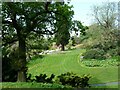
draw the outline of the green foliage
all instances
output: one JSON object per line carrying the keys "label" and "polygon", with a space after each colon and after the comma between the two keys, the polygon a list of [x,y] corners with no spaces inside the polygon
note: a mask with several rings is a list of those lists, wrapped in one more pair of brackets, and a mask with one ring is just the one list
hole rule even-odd
{"label": "green foliage", "polygon": [[81,36],[82,34],[83,36],[86,35],[86,29],[88,29],[88,27],[87,26],[83,26],[81,22],[76,20],[73,20],[72,23],[70,30],[73,31],[75,31],[76,35],[79,30],[81,32]]}
{"label": "green foliage", "polygon": [[57,45],[61,45],[59,44],[63,45],[67,45],[69,42],[70,35],[69,31],[66,30],[62,31],[64,30],[60,31],[55,35],[57,36],[55,36],[57,41],[56,42]]}
{"label": "green foliage", "polygon": [[83,58],[86,59],[95,59],[102,60],[107,58],[103,55],[105,54],[104,50],[96,49],[93,49],[89,50],[84,53],[83,54]]}
{"label": "green foliage", "polygon": [[72,40],[69,40],[69,42],[66,46],[68,50],[71,50],[72,44]]}
{"label": "green foliage", "polygon": [[[58,26],[54,23],[62,20],[66,20],[65,24],[66,23],[70,21],[71,21],[71,17],[73,14],[74,13],[71,8],[73,7],[67,5],[62,2],[57,3],[55,2],[49,2],[45,1],[47,2],[39,2],[41,3],[34,2],[30,3],[30,2],[9,2],[4,2],[2,5],[2,15],[3,31],[2,29],[3,36],[2,34],[3,40],[3,45],[5,48],[7,44],[9,47],[9,45],[17,41],[18,41],[19,44],[18,49],[18,55],[17,55],[14,57],[18,56],[18,60],[16,61],[20,62],[14,65],[18,66],[16,69],[19,67],[19,71],[20,69],[24,72],[25,72],[23,68],[27,67],[26,66],[26,51],[30,52],[29,51],[29,49],[37,49],[41,49],[42,44],[41,40],[39,40],[35,40],[33,39],[38,38],[38,34],[40,36],[47,35],[51,35],[58,31],[56,31],[56,26]],[[49,44],[45,42],[42,48],[45,49],[49,49]],[[27,38],[31,35],[32,40]],[[27,50],[26,49],[26,42],[28,45]],[[32,46],[30,45],[30,48],[29,48],[29,44],[30,44],[34,44]],[[68,26],[67,26],[64,28],[68,28]],[[40,43],[37,43],[37,41],[40,42]],[[64,25],[61,26],[64,27]],[[66,33],[64,34],[69,34],[67,33]],[[29,43],[27,42],[29,41]],[[13,52],[12,54],[14,54]],[[12,58],[14,58],[13,56]]]}
{"label": "green foliage", "polygon": [[88,27],[90,28],[86,30],[86,35],[84,36],[79,36],[81,37],[80,40],[82,41],[82,45],[83,43],[86,48],[88,47],[91,47],[93,45],[99,43],[97,42],[101,40],[101,35],[103,31],[104,30],[100,29],[100,26],[96,24],[94,24]]}
{"label": "green foliage", "polygon": [[[69,6],[68,7],[65,3],[65,5],[61,6],[60,5],[58,9],[57,7],[58,11],[60,11],[63,15],[64,16],[66,17],[61,17],[58,15],[55,16],[61,20],[56,22],[56,27],[57,33],[55,34],[56,44],[59,45],[61,44],[62,46],[62,48],[60,49],[64,50],[64,46],[68,44],[69,43],[70,35],[69,29],[71,28],[71,24],[73,15],[74,13],[72,9],[71,8],[73,7]],[[62,7],[64,6],[64,10]],[[69,10],[70,11],[67,10],[68,8]]]}
{"label": "green foliage", "polygon": [[64,85],[69,85],[73,87],[82,87],[80,88],[90,87],[88,83],[88,82],[91,77],[86,75],[85,75],[82,77],[80,77],[73,73],[68,72],[63,74],[62,74],[58,76],[59,82],[61,82],[63,86]]}
{"label": "green foliage", "polygon": [[75,46],[75,38],[73,37],[71,37],[72,42],[72,46]]}
{"label": "green foliage", "polygon": [[46,74],[40,74],[39,76],[35,76],[36,79],[35,80],[31,80],[31,74],[28,78],[28,81],[30,78],[30,81],[33,81],[45,83],[53,83],[53,80],[55,76],[56,75],[52,74],[51,75],[48,79]]}
{"label": "green foliage", "polygon": [[116,56],[118,56],[118,48],[114,48],[116,49],[111,49],[107,51],[108,58],[111,57],[109,58]]}
{"label": "green foliage", "polygon": [[104,60],[100,60],[94,59],[95,60],[89,59],[84,59],[81,63],[88,67],[106,67],[119,66],[120,65],[119,60],[120,57],[115,57],[113,58],[112,58]]}
{"label": "green foliage", "polygon": [[52,45],[52,39],[48,38],[46,38],[43,36],[36,35],[35,33],[31,33],[27,38],[26,45],[27,43],[26,49],[27,55],[26,53],[27,57],[27,60],[30,60],[35,57],[39,57],[40,56],[39,53],[40,53],[44,50],[46,50],[50,49],[50,48]]}
{"label": "green foliage", "polygon": [[18,50],[16,44],[15,42],[15,44],[10,46],[2,47],[2,72],[3,70],[2,75],[2,81],[6,81],[4,82],[9,81],[13,82],[17,81],[17,71],[18,71],[20,66],[20,62],[18,62]]}
{"label": "green foliage", "polygon": [[102,41],[95,44],[91,46],[92,49],[96,49],[103,50],[105,52],[104,55],[106,58],[110,58],[114,56],[119,56],[119,47],[116,39],[111,40],[113,39],[111,38],[107,38],[109,39],[103,40]]}
{"label": "green foliage", "polygon": [[[11,59],[9,59],[9,58],[5,56],[5,57],[2,58],[2,72],[3,70],[2,75],[2,81],[7,82],[7,81],[12,82],[18,81],[17,80],[17,71],[14,69],[13,68],[11,64]],[[7,67],[6,68],[6,66],[7,66]]]}
{"label": "green foliage", "polygon": [[[80,21],[74,20],[73,19],[72,24],[70,30],[73,32],[74,31],[76,35],[75,35],[71,37],[73,47],[75,44],[79,44],[83,41],[81,40],[87,39],[84,37],[88,37],[86,35],[86,30],[89,28],[87,26],[83,26],[83,25]],[[77,37],[78,33],[79,31],[80,33],[80,37]]]}
{"label": "green foliage", "polygon": [[50,46],[48,42],[44,42],[43,45],[43,50],[49,50]]}
{"label": "green foliage", "polygon": [[85,40],[89,38],[89,36],[85,35],[86,36],[81,35],[79,38],[79,43],[81,43]]}
{"label": "green foliage", "polygon": [[[99,25],[97,29],[97,25],[92,25],[94,26],[90,26],[89,31],[88,29],[87,33],[89,37],[83,44],[89,48],[87,49],[93,49],[92,51],[90,50],[87,51],[85,56],[87,56],[84,58],[88,59],[90,58],[92,59],[99,59],[101,56],[101,59],[106,59],[110,58],[114,56],[119,56],[119,45],[118,47],[119,43],[118,45],[119,38],[118,40],[118,36],[117,32],[118,33],[116,29],[114,29],[106,31],[105,30],[100,28],[100,27]],[[98,35],[95,34],[97,33]],[[99,51],[94,51],[97,50]],[[89,58],[85,58],[88,57],[89,57]],[[96,26],[96,30],[95,28]],[[95,53],[97,54],[94,54]]]}

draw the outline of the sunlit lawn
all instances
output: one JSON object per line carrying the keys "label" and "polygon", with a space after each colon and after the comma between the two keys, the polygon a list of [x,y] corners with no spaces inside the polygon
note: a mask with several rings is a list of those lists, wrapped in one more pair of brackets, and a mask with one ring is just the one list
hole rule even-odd
{"label": "sunlit lawn", "polygon": [[109,67],[87,67],[81,63],[80,59],[80,55],[84,52],[86,51],[83,49],[75,49],[77,50],[72,50],[59,53],[55,54],[46,55],[42,58],[35,59],[30,61],[28,65],[28,73],[31,73],[32,74],[32,78],[35,78],[33,77],[42,73],[43,74],[47,74],[49,77],[52,73],[56,75],[60,75],[62,73],[69,72],[73,72],[81,76],[81,75],[86,74],[90,74],[92,77],[90,81],[91,84],[96,83],[103,83],[107,82],[118,81],[118,67],[111,67],[113,66]]}

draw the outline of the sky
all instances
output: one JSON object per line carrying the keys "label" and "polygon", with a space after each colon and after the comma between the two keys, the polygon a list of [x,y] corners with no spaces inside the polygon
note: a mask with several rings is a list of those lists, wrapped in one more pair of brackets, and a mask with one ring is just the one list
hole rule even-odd
{"label": "sky", "polygon": [[80,20],[83,24],[84,25],[88,26],[92,24],[93,20],[94,20],[92,16],[92,9],[93,5],[98,5],[104,2],[108,2],[106,1],[112,2],[116,2],[120,1],[120,0],[71,0],[70,5],[73,5],[74,9],[73,7],[74,13],[73,21],[74,20]]}

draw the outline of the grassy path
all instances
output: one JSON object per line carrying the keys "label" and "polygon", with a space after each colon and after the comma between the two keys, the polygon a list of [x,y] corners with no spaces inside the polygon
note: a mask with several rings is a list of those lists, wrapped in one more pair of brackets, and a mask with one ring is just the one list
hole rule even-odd
{"label": "grassy path", "polygon": [[53,73],[53,74],[58,75],[59,75],[66,72],[73,72],[79,75],[88,74],[90,74],[92,77],[90,81],[91,84],[99,83],[103,83],[108,82],[118,81],[118,67],[90,67],[92,68],[87,67],[82,64],[81,65],[80,58],[81,54],[86,51],[83,49],[75,49],[77,50],[66,51],[61,53],[46,55],[42,58],[36,59],[31,61],[28,65],[29,69],[28,67],[28,73],[31,73],[33,76],[34,79],[34,76],[41,74],[39,73],[46,74],[49,76]]}

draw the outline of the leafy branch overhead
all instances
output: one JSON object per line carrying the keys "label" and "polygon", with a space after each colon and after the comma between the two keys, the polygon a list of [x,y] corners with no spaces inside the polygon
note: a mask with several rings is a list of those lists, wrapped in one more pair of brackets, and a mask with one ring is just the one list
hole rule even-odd
{"label": "leafy branch overhead", "polygon": [[73,7],[68,5],[62,2],[42,2],[38,3],[34,2],[21,2],[23,3],[17,2],[5,2],[1,5],[3,6],[2,10],[2,14],[3,18],[2,19],[3,27],[2,34],[3,32],[2,38],[3,36],[3,43],[4,47],[3,48],[8,45],[9,46],[10,44],[15,42],[18,41],[18,60],[21,64],[21,67],[18,72],[18,81],[25,81],[25,77],[24,73],[27,73],[25,72],[26,66],[26,42],[28,39],[29,35],[33,34],[31,33],[37,33],[34,35],[38,35],[43,36],[44,34],[47,35],[51,35],[59,31],[56,28],[56,22],[60,22],[65,21],[66,23],[66,24],[70,22],[74,13],[71,9]]}

